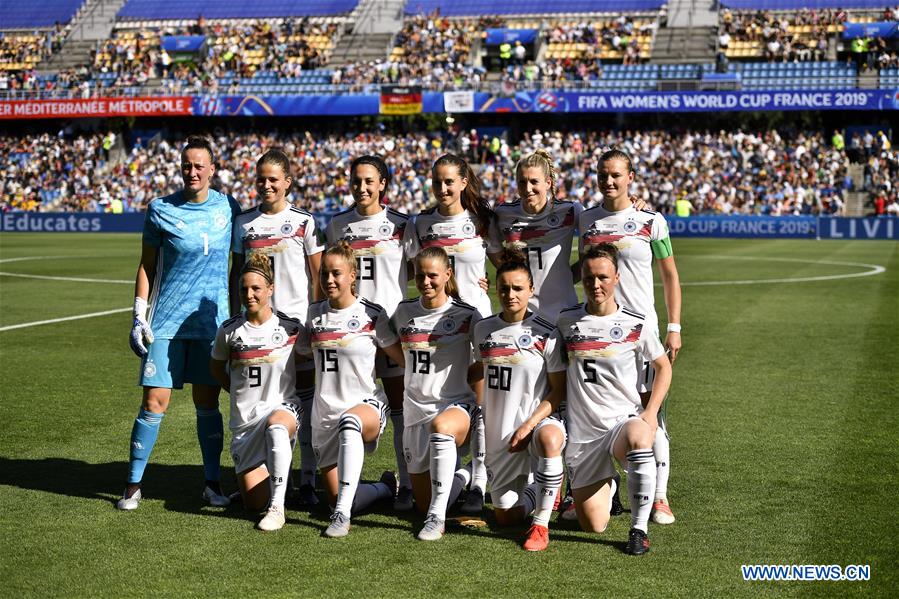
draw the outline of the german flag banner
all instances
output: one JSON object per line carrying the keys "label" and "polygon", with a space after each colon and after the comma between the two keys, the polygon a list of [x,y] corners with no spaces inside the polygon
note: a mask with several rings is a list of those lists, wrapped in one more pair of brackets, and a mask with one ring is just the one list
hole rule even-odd
{"label": "german flag banner", "polygon": [[405,115],[418,114],[422,113],[422,91],[421,86],[404,86],[382,85],[380,96],[380,113],[388,115]]}

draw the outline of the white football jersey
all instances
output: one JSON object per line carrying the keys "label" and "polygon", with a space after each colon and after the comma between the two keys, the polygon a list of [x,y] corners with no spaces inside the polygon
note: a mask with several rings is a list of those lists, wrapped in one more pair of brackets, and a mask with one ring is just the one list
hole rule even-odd
{"label": "white football jersey", "polygon": [[481,318],[475,308],[452,298],[439,308],[429,309],[423,307],[418,297],[400,303],[391,320],[394,331],[399,335],[405,355],[405,367],[404,422],[407,427],[433,417],[450,404],[459,401],[474,401],[475,394],[468,383],[468,370],[473,361],[471,338],[474,324]]}
{"label": "white football jersey", "polygon": [[546,204],[543,211],[535,215],[525,212],[520,201],[496,205],[495,210],[497,217],[491,228],[488,250],[491,254],[500,252],[504,247],[517,248],[527,253],[534,282],[534,294],[529,304],[534,311],[542,312],[547,319],[554,322],[558,314],[563,308],[576,304],[578,300],[570,267],[571,250],[579,216],[584,209],[579,202],[555,200]]}
{"label": "white football jersey", "polygon": [[653,361],[665,353],[653,326],[646,326],[645,316],[623,307],[611,315],[601,317],[588,314],[584,303],[561,311],[557,325],[565,346],[567,361],[567,407],[566,420],[570,442],[575,443],[590,442],[604,435],[623,417],[642,411],[640,396],[637,391],[638,375],[638,361]]}
{"label": "white football jersey", "polygon": [[582,256],[591,246],[605,242],[614,244],[619,250],[618,265],[620,280],[615,293],[621,304],[631,307],[639,313],[647,315],[649,323],[658,328],[654,300],[653,277],[653,256],[651,242],[669,238],[668,224],[660,213],[644,210],[637,210],[631,206],[621,211],[611,212],[600,205],[583,212],[578,219],[578,228],[581,233],[579,243],[579,251]]}
{"label": "white football jersey", "polygon": [[413,258],[419,249],[410,217],[387,207],[371,217],[360,215],[355,206],[334,216],[326,229],[326,239],[329,247],[344,239],[351,245],[357,260],[357,273],[356,284],[358,294],[381,306],[391,315],[404,297],[408,282],[407,273],[407,261]]}
{"label": "white football jersey", "polygon": [[475,355],[484,365],[485,385],[482,400],[488,454],[508,450],[508,444],[516,430],[530,417],[549,391],[547,374],[566,370],[559,336],[554,325],[540,316],[533,313],[520,322],[508,323],[497,314],[482,320],[475,325],[474,333]]}
{"label": "white football jersey", "polygon": [[258,206],[241,212],[236,218],[233,227],[232,252],[244,255],[246,261],[254,252],[260,252],[269,257],[274,270],[274,293],[271,304],[278,310],[304,322],[310,301],[310,274],[306,256],[322,252],[324,248],[324,236],[317,228],[314,218],[310,213],[291,206],[276,214],[264,214]]}
{"label": "white football jersey", "polygon": [[228,363],[230,378],[230,427],[233,432],[239,432],[248,428],[282,404],[293,400],[295,389],[294,349],[302,326],[299,321],[276,311],[266,322],[259,326],[249,323],[243,313],[225,321],[217,331],[211,354],[212,358]]}
{"label": "white football jersey", "polygon": [[389,346],[397,342],[397,337],[391,330],[388,316],[382,307],[361,297],[348,308],[340,309],[332,308],[327,300],[316,302],[310,307],[306,325],[302,329],[298,343],[298,352],[314,358],[316,374],[315,394],[311,419],[313,428],[327,430],[337,425],[339,417],[343,412],[368,398],[375,398],[387,402],[383,390],[377,386],[375,379],[375,357],[377,348]]}
{"label": "white football jersey", "polygon": [[486,276],[485,266],[486,258],[486,240],[477,233],[477,222],[467,210],[458,215],[443,217],[435,207],[419,214],[415,219],[415,228],[419,245],[423,249],[433,247],[441,247],[447,252],[453,268],[461,299],[465,302],[474,306],[481,315],[492,314],[492,307],[488,294],[480,285],[479,281]]}

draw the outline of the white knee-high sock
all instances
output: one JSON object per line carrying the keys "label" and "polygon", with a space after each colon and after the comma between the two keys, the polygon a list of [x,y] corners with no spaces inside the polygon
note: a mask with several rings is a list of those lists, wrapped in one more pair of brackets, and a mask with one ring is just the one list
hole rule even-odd
{"label": "white knee-high sock", "polygon": [[653,447],[656,465],[656,483],[655,500],[667,499],[667,488],[670,471],[670,443],[667,434],[662,426],[657,427]]}
{"label": "white knee-high sock", "polygon": [[301,414],[298,433],[298,440],[300,448],[300,474],[299,481],[300,485],[315,485],[315,474],[317,467],[314,453],[311,442],[311,420],[312,402],[314,395],[314,389],[303,389],[297,394],[300,400]]}
{"label": "white knee-high sock", "polygon": [[344,413],[340,418],[338,426],[339,430],[339,443],[337,469],[338,481],[338,494],[334,511],[350,516],[354,498],[358,487],[364,459],[364,445],[362,437],[362,424],[357,415]]}
{"label": "white knee-high sock", "polygon": [[457,455],[457,449],[454,436],[433,432],[430,436],[430,473],[432,488],[432,495],[428,513],[436,516],[443,520],[446,516],[447,507],[453,484],[455,466]]}
{"label": "white knee-high sock", "polygon": [[402,408],[390,408],[390,416],[393,429],[393,442],[396,458],[398,481],[400,487],[411,488],[411,481],[404,456],[403,432],[404,430],[404,417]]}
{"label": "white knee-high sock", "polygon": [[485,438],[485,428],[483,415],[479,414],[476,419],[475,428],[471,437],[472,473],[471,487],[479,489],[483,493],[486,491],[487,473],[485,462],[486,443]]}
{"label": "white knee-high sock", "polygon": [[292,448],[288,431],[284,425],[278,424],[271,424],[266,431],[267,458],[266,463],[269,475],[271,494],[271,505],[283,509],[292,457]]}
{"label": "white knee-high sock", "polygon": [[559,491],[563,474],[563,460],[561,456],[549,458],[542,457],[538,459],[538,470],[534,473],[536,485],[536,505],[533,517],[533,524],[548,526],[556,495]]}
{"label": "white knee-high sock", "polygon": [[630,498],[630,503],[632,518],[632,527],[647,532],[648,521],[650,516],[656,483],[655,460],[654,455],[651,449],[637,449],[627,453],[628,462],[627,485]]}

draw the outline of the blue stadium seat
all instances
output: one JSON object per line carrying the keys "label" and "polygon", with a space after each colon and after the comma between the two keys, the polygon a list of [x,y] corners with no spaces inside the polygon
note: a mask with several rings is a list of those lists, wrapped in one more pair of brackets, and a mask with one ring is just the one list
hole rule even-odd
{"label": "blue stadium seat", "polygon": [[121,19],[132,20],[196,19],[201,15],[207,18],[259,18],[293,16],[320,16],[350,13],[358,4],[358,0],[305,0],[301,2],[275,2],[263,3],[240,0],[199,0],[189,3],[174,3],[169,0],[128,0],[116,16]]}

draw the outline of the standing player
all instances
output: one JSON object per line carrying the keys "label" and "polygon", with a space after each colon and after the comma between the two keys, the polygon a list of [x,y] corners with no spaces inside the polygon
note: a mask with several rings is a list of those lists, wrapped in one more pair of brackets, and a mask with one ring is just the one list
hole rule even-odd
{"label": "standing player", "polygon": [[384,391],[375,384],[375,361],[378,347],[402,366],[403,354],[385,309],[354,293],[357,276],[355,253],[347,242],[340,242],[324,252],[320,279],[327,299],[310,306],[307,322],[298,345],[301,352],[313,358],[318,375],[312,413],[312,443],[333,512],[324,536],[334,538],[345,537],[349,532],[351,515],[364,509],[378,499],[392,498],[397,489],[394,473],[386,472],[379,483],[359,484],[365,453],[373,453],[386,423],[388,408]]}
{"label": "standing player", "polygon": [[[343,239],[350,244],[356,257],[357,275],[356,283],[358,295],[382,307],[390,317],[404,296],[408,281],[407,259],[417,253],[417,242],[411,220],[408,216],[392,209],[381,206],[390,177],[387,165],[380,157],[367,155],[356,158],[350,165],[351,189],[355,203],[351,208],[334,216],[326,229],[327,244],[330,248]],[[403,368],[391,360],[381,351],[378,356],[377,375],[382,381],[389,403],[400,488],[394,506],[398,510],[412,510],[411,484],[403,455]]]}
{"label": "standing player", "polygon": [[449,258],[444,250],[435,247],[422,250],[415,259],[415,281],[421,297],[401,302],[392,318],[393,327],[399,334],[405,356],[404,450],[416,503],[421,511],[428,504],[426,519],[417,539],[431,541],[442,539],[447,508],[457,497],[468,480],[468,472],[462,468],[454,476],[459,448],[467,442],[472,425],[479,412],[477,397],[482,388],[483,370],[480,362],[472,363],[472,330],[479,317],[475,308],[459,300]]}
{"label": "standing player", "polygon": [[[671,381],[671,367],[653,326],[644,316],[617,303],[614,290],[619,280],[617,248],[606,243],[593,246],[584,256],[582,263],[582,281],[586,302],[562,311],[557,324],[567,352],[567,420],[569,439],[565,454],[579,522],[584,530],[598,532],[605,530],[609,517],[615,470],[613,459],[626,466],[632,523],[626,550],[629,554],[639,555],[649,550],[647,531],[656,481],[655,460],[651,449],[657,425],[657,415]],[[650,398],[644,407],[636,390],[643,360],[650,361],[655,370],[656,378]]]}
{"label": "standing player", "polygon": [[[636,175],[628,153],[613,149],[603,154],[598,161],[598,183],[604,199],[602,204],[584,212],[579,218],[578,227],[581,232],[579,248],[582,257],[594,244],[611,243],[619,249],[620,284],[617,292],[623,304],[647,317],[647,325],[653,328],[658,336],[658,319],[655,311],[652,264],[655,259],[662,280],[668,321],[665,344],[673,365],[681,347],[681,291],[667,224],[663,216],[656,212],[638,209],[629,201],[628,190]],[[663,410],[653,446],[657,468],[657,481],[652,515],[653,521],[659,524],[670,524],[675,521],[667,497],[667,486],[670,469],[669,459],[670,453],[669,440],[665,426]],[[653,385],[653,371],[648,361],[640,364],[642,371],[638,388],[644,403],[648,401]]]}
{"label": "standing player", "polygon": [[569,264],[572,244],[579,216],[584,209],[579,202],[555,200],[556,172],[548,153],[541,149],[519,161],[516,167],[517,190],[520,200],[496,206],[496,221],[492,228],[488,250],[493,265],[499,265],[499,253],[504,247],[523,250],[528,257],[534,280],[534,294],[530,301],[531,310],[542,313],[549,322],[554,322],[561,309],[578,303],[574,286],[574,271]]}
{"label": "standing player", "polygon": [[[421,213],[414,219],[418,242],[421,248],[440,247],[448,254],[461,300],[475,307],[482,316],[492,314],[491,300],[481,282],[486,283],[486,250],[489,227],[493,219],[493,213],[480,194],[480,181],[466,161],[452,154],[444,154],[432,166],[432,192],[438,205]],[[484,461],[484,429],[483,418],[479,416],[472,447],[472,473],[471,490],[461,508],[461,512],[472,514],[482,512],[487,479]]]}
{"label": "standing player", "polygon": [[275,531],[285,525],[284,503],[292,455],[292,440],[297,430],[298,406],[293,402],[295,391],[295,345],[302,326],[299,321],[273,310],[271,304],[274,276],[269,258],[261,253],[253,253],[243,266],[239,282],[239,296],[246,311],[226,321],[219,327],[213,347],[210,370],[222,387],[228,390],[231,400],[230,426],[232,433],[231,452],[245,509],[257,511],[268,505],[267,514],[256,524],[261,531]]}
{"label": "standing player", "polygon": [[[486,370],[486,381],[482,401],[486,432],[487,465],[490,471],[493,505],[499,525],[520,524],[533,510],[533,522],[525,536],[524,549],[531,551],[545,550],[549,541],[549,520],[563,475],[562,451],[565,443],[565,427],[556,414],[565,393],[566,380],[561,345],[554,325],[527,309],[533,292],[533,284],[527,258],[516,250],[504,250],[497,273],[497,291],[503,311],[477,323],[474,330],[475,349]],[[536,484],[527,485],[532,460],[537,460],[534,475]]]}
{"label": "standing player", "polygon": [[143,387],[142,405],[132,429],[128,479],[124,494],[117,507],[123,510],[136,510],[142,497],[141,484],[144,471],[157,438],[161,421],[170,401],[172,388],[181,389],[184,382],[191,383],[193,400],[196,407],[196,426],[203,459],[206,483],[202,497],[215,506],[226,506],[230,502],[220,489],[220,459],[223,446],[223,423],[218,407],[219,385],[209,371],[210,350],[217,328],[228,316],[228,262],[233,218],[239,209],[234,199],[208,188],[215,169],[213,152],[209,141],[201,137],[189,137],[180,157],[184,190],[153,200],[149,205],[144,224],[142,252],[135,283],[134,325],[131,334],[131,348],[142,358],[140,383]]}
{"label": "standing player", "polygon": [[[235,265],[242,265],[246,256],[261,254],[270,260],[274,274],[274,293],[272,304],[280,312],[305,324],[309,304],[319,298],[318,277],[324,240],[311,214],[289,204],[287,195],[292,183],[290,163],[286,153],[272,148],[257,161],[255,185],[260,199],[259,205],[243,212],[235,219],[232,247]],[[299,436],[301,463],[299,493],[303,505],[315,505],[318,501],[314,490],[316,464],[311,445],[311,412],[314,387],[298,388],[296,393],[301,410],[301,422]],[[296,367],[312,369],[311,361],[299,360]]]}

